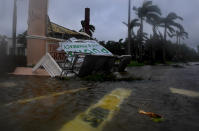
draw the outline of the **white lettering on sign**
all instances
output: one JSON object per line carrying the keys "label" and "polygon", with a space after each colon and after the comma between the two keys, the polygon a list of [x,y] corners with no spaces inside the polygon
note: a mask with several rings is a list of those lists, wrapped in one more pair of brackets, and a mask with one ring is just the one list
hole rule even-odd
{"label": "white lettering on sign", "polygon": [[60,43],[60,48],[66,52],[73,52],[84,53],[88,53],[98,55],[105,55],[112,56],[113,54],[104,47],[100,45],[100,44],[93,40],[74,40],[74,37],[73,39],[69,41],[63,42]]}

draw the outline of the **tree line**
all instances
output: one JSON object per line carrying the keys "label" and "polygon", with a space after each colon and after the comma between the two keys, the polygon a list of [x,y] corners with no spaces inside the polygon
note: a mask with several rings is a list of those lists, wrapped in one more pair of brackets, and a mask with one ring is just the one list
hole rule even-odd
{"label": "tree line", "polygon": [[[132,7],[137,17],[130,22],[131,38],[130,36],[131,42],[131,47],[130,47],[132,59],[140,62],[147,61],[151,62],[152,64],[156,62],[161,62],[165,63],[167,61],[194,61],[199,60],[199,56],[198,52],[191,48],[186,45],[187,44],[182,43],[182,40],[190,38],[188,34],[185,30],[183,26],[177,21],[183,21],[183,18],[179,16],[174,12],[171,12],[165,16],[162,16],[162,12],[160,8],[156,5],[151,2],[153,1],[144,1],[140,7]],[[124,41],[120,40],[117,42],[112,41],[104,42],[99,42],[103,45],[113,53],[117,55],[125,54],[127,50],[127,46],[128,37]],[[150,24],[152,28],[152,34],[147,34],[144,30],[145,22]],[[176,42],[172,42],[168,37],[176,39]],[[127,23],[124,22],[122,23],[128,27]],[[137,26],[137,33],[135,29]],[[163,31],[159,30],[162,29]]]}

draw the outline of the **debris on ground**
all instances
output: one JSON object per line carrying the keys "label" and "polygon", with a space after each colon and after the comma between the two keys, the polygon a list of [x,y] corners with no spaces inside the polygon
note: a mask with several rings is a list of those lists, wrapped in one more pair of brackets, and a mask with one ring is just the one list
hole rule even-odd
{"label": "debris on ground", "polygon": [[154,122],[162,122],[163,120],[162,116],[158,114],[151,112],[146,112],[142,110],[137,111],[141,114],[149,116]]}

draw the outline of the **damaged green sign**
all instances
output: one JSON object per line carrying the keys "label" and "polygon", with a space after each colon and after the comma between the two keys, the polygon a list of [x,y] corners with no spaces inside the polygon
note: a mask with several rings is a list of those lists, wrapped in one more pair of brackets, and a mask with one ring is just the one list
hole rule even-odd
{"label": "damaged green sign", "polygon": [[103,55],[112,56],[113,54],[105,48],[95,41],[93,40],[83,40],[71,39],[73,40],[69,40],[65,42],[60,43],[60,45],[61,49],[65,51],[66,52],[73,52],[84,53],[88,53],[98,55]]}

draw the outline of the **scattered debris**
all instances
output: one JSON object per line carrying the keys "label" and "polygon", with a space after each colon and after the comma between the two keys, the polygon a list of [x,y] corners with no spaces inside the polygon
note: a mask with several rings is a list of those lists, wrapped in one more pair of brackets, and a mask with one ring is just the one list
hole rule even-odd
{"label": "scattered debris", "polygon": [[142,114],[149,116],[154,122],[162,122],[163,120],[162,116],[152,112],[146,112],[142,110],[139,110],[139,113]]}
{"label": "scattered debris", "polygon": [[34,73],[40,66],[43,66],[48,73],[49,73],[51,77],[68,77],[68,74],[72,73],[80,77],[84,77],[90,75],[102,72],[106,74],[115,71],[120,71],[118,72],[124,71],[128,64],[130,63],[131,57],[130,55],[116,56],[115,56],[109,51],[104,47],[100,45],[97,41],[93,40],[81,40],[73,38],[70,39],[64,42],[59,43],[59,47],[57,48],[57,52],[64,51],[66,54],[65,60],[57,62],[48,52],[34,67],[33,70]]}
{"label": "scattered debris", "polygon": [[62,71],[62,70],[58,64],[57,63],[52,57],[49,53],[46,53],[46,55],[42,57],[42,59],[36,64],[32,70],[34,72],[41,66],[43,66],[46,71],[48,72],[51,77],[53,77],[60,76]]}
{"label": "scattered debris", "polygon": [[161,118],[161,116],[152,112],[146,112],[142,110],[139,110],[139,113],[142,114],[147,115],[153,118]]}

